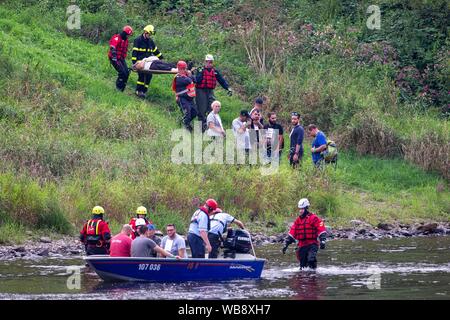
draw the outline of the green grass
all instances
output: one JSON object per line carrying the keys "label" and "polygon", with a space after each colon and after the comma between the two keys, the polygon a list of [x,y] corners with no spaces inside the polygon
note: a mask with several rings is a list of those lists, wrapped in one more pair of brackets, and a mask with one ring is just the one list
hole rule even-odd
{"label": "green grass", "polygon": [[[314,171],[308,151],[301,170],[292,172],[284,156],[278,174],[262,177],[258,168],[212,165],[175,165],[170,162],[170,153],[174,142],[170,141],[170,132],[180,126],[180,113],[170,89],[171,76],[154,76],[147,101],[137,100],[133,95],[136,74],[131,75],[126,93],[117,92],[114,87],[115,73],[106,59],[106,43],[94,44],[78,36],[69,36],[56,30],[61,27],[58,21],[47,22],[45,12],[40,16],[33,13],[33,7],[16,10],[0,6],[0,47],[0,66],[9,72],[0,81],[0,93],[4,98],[0,103],[0,224],[0,242],[10,237],[14,228],[37,228],[64,233],[74,233],[89,216],[93,205],[104,205],[113,232],[118,232],[122,224],[127,223],[138,205],[145,205],[158,228],[162,230],[167,223],[175,223],[181,233],[186,232],[189,219],[197,204],[209,197],[216,197],[223,208],[248,224],[249,228],[260,228],[268,232],[283,232],[287,221],[294,219],[298,198],[310,197],[314,209],[333,226],[346,225],[352,219],[361,219],[373,223],[383,221],[448,220],[450,192],[446,181],[436,174],[428,173],[400,159],[383,159],[346,153],[342,149],[337,172],[328,167],[325,173]],[[350,62],[323,56],[314,59],[300,59],[297,81],[303,94],[298,109],[307,116],[312,114],[311,121],[321,119],[326,123],[330,109],[332,114],[330,127],[349,120],[358,111],[388,109],[395,92],[385,74],[390,71],[383,66],[370,69],[352,69]],[[223,105],[221,116],[227,128],[241,109],[250,107],[249,100],[267,83],[273,88],[284,78],[261,79],[253,86],[250,82],[254,75],[245,63],[245,56],[234,46],[225,46],[228,37],[215,29],[209,33],[197,26],[190,27],[183,36],[171,36],[181,29],[180,25],[168,23],[172,18],[160,17],[154,23],[161,26],[156,41],[170,61],[186,56],[200,61],[205,52],[213,52],[225,74],[234,78],[241,92],[239,96],[227,97],[221,89],[215,90]],[[279,117],[287,124],[288,113],[296,104],[295,85],[290,92],[279,91],[285,98]],[[396,123],[396,116],[385,120],[406,137],[413,133],[413,125],[403,126]],[[443,129],[442,122],[424,116],[423,126],[429,121]],[[268,221],[274,222],[274,227],[265,227]],[[449,131],[442,130],[444,139]],[[386,98],[385,91],[393,93]],[[284,83],[282,89],[291,88]]]}

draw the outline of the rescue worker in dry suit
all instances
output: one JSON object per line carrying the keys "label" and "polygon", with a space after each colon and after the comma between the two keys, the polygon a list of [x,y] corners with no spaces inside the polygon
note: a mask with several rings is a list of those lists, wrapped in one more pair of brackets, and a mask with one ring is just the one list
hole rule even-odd
{"label": "rescue worker in dry suit", "polygon": [[[133,65],[147,57],[155,56],[161,60],[163,60],[163,56],[155,44],[151,37],[155,34],[155,29],[153,25],[147,25],[144,29],[142,34],[134,40],[134,43],[132,53],[132,61]],[[138,72],[138,78],[136,88],[136,95],[140,98],[145,98],[147,92],[152,78],[152,73],[144,73]]]}
{"label": "rescue worker in dry suit", "polygon": [[138,235],[136,227],[136,221],[139,219],[143,219],[145,223],[144,224],[144,225],[153,224],[152,221],[147,219],[147,211],[146,207],[142,206],[139,206],[136,211],[136,217],[131,218],[129,224],[131,227],[133,231],[131,237],[131,239],[135,239],[136,235],[137,237]]}
{"label": "rescue worker in dry suit", "polygon": [[125,26],[122,31],[118,34],[113,35],[109,43],[109,49],[108,56],[111,64],[115,69],[118,73],[118,77],[116,81],[116,88],[120,91],[124,91],[129,77],[129,70],[125,60],[127,55],[128,47],[128,37],[133,34],[133,29],[129,26]]}
{"label": "rescue worker in dry suit", "polygon": [[81,242],[85,245],[85,250],[87,255],[105,254],[109,254],[109,248],[111,236],[111,232],[107,223],[103,220],[104,210],[101,206],[95,206],[92,211],[92,219],[88,220],[83,226],[80,232],[80,238]]}
{"label": "rescue worker in dry suit", "polygon": [[197,111],[194,102],[194,98],[196,94],[194,80],[191,73],[187,68],[187,63],[181,60],[177,62],[178,73],[174,78],[172,84],[172,89],[175,93],[176,97],[176,101],[180,108],[183,113],[183,123],[187,130],[191,132],[193,131],[193,126],[192,128],[191,122],[196,115],[197,115]]}
{"label": "rescue worker in dry suit", "polygon": [[210,53],[205,56],[205,64],[203,68],[198,69],[196,75],[195,79],[196,87],[196,102],[197,108],[198,118],[202,123],[203,132],[207,129],[206,124],[206,119],[207,113],[211,112],[211,103],[217,99],[214,96],[214,90],[216,86],[217,82],[226,90],[229,96],[233,95],[232,94],[232,90],[227,82],[223,77],[219,71],[213,66],[214,58]]}
{"label": "rescue worker in dry suit", "polygon": [[208,238],[208,233],[210,229],[210,220],[209,216],[214,213],[218,206],[217,202],[213,199],[208,199],[203,206],[196,210],[191,218],[191,221],[187,238],[190,248],[191,248],[192,258],[205,258],[205,253],[210,253],[212,249],[211,245]]}
{"label": "rescue worker in dry suit", "polygon": [[320,243],[320,249],[325,249],[326,237],[326,228],[322,220],[316,215],[308,210],[310,204],[307,198],[303,198],[298,202],[299,215],[291,227],[289,233],[288,237],[286,237],[282,251],[284,255],[289,245],[297,240],[298,242],[298,246],[296,252],[297,259],[299,260],[301,269],[308,267],[315,270],[317,266],[317,261],[316,257],[319,245],[319,241],[317,240],[319,237]]}
{"label": "rescue worker in dry suit", "polygon": [[245,228],[243,223],[239,220],[235,219],[234,217],[229,214],[224,212],[219,208],[217,208],[210,217],[210,229],[208,233],[208,238],[211,245],[212,249],[211,253],[209,254],[209,258],[217,258],[218,256],[221,243],[224,241],[223,236],[222,236],[228,228],[231,223],[236,223],[241,229]]}

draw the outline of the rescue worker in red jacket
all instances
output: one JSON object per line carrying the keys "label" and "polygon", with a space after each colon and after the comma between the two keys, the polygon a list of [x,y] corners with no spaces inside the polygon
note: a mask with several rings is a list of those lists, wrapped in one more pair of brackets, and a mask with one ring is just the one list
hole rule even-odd
{"label": "rescue worker in red jacket", "polygon": [[83,226],[80,232],[80,238],[81,242],[85,245],[86,255],[109,254],[109,248],[111,236],[111,232],[107,223],[103,220],[104,210],[101,206],[95,206],[92,211],[92,219],[88,220]]}
{"label": "rescue worker in red jacket", "polygon": [[317,261],[316,257],[319,245],[319,241],[317,240],[319,237],[320,243],[320,249],[325,249],[326,235],[326,228],[322,220],[318,216],[313,213],[308,211],[310,204],[307,198],[303,198],[298,202],[299,215],[292,225],[288,236],[285,240],[282,250],[284,255],[289,245],[297,240],[298,242],[298,247],[296,251],[297,259],[299,260],[301,269],[308,267],[315,270],[317,266]]}
{"label": "rescue worker in red jacket", "polygon": [[116,81],[116,88],[120,91],[124,91],[129,77],[129,70],[125,60],[127,56],[128,46],[128,37],[133,34],[133,29],[129,26],[125,26],[122,31],[118,34],[113,35],[109,43],[109,49],[108,56],[111,64],[115,69],[118,73],[118,77]]}
{"label": "rescue worker in red jacket", "polygon": [[130,220],[129,224],[131,227],[133,231],[131,235],[131,239],[135,239],[138,235],[136,227],[136,220],[139,219],[144,219],[145,223],[145,225],[152,224],[154,223],[152,221],[147,219],[147,211],[146,207],[142,206],[141,206],[137,208],[136,213],[136,217],[134,217]]}
{"label": "rescue worker in red jacket", "polygon": [[217,82],[226,90],[231,97],[232,91],[227,82],[223,77],[219,71],[213,66],[214,58],[210,53],[205,56],[205,64],[203,68],[198,69],[196,76],[196,101],[198,116],[199,121],[202,121],[204,132],[206,129],[206,116],[211,110],[211,103],[217,99],[214,96],[214,90],[216,86]]}
{"label": "rescue worker in red jacket", "polygon": [[183,124],[191,133],[193,129],[191,123],[192,119],[197,115],[197,111],[194,102],[194,98],[196,94],[194,80],[191,73],[187,68],[187,63],[181,60],[177,62],[178,73],[174,78],[172,84],[172,89],[175,93],[177,103],[181,109],[183,113]]}

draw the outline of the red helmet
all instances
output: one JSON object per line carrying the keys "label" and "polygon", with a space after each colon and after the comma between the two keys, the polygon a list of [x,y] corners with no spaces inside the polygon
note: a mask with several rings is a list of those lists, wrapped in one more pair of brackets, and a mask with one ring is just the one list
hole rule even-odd
{"label": "red helmet", "polygon": [[218,206],[217,202],[213,199],[208,199],[207,201],[206,199],[205,205],[206,205],[213,211],[217,209],[218,207]]}
{"label": "red helmet", "polygon": [[127,35],[131,35],[133,34],[133,30],[131,26],[127,25],[123,28],[123,30]]}
{"label": "red helmet", "polygon": [[184,61],[180,60],[179,62],[178,60],[177,67],[179,69],[186,69],[187,67],[187,63]]}

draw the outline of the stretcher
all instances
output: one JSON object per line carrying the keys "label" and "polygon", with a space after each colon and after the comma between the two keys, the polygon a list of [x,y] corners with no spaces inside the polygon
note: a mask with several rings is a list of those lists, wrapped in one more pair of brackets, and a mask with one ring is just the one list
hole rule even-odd
{"label": "stretcher", "polygon": [[142,73],[153,74],[175,74],[179,73],[177,68],[173,68],[170,70],[165,70],[151,69],[152,61],[145,60],[150,58],[147,58],[143,60],[136,63],[131,69],[132,70],[136,72]]}
{"label": "stretcher", "polygon": [[130,69],[130,70],[141,73],[154,74],[177,74],[178,72],[177,68],[170,71],[156,70],[138,70],[131,68]]}

